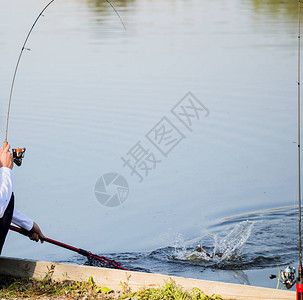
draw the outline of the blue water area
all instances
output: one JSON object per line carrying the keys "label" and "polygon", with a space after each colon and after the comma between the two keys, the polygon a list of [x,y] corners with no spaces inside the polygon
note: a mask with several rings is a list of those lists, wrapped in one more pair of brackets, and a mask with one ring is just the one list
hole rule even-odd
{"label": "blue water area", "polygon": [[[277,282],[281,272],[288,266],[297,267],[298,257],[298,244],[294,238],[299,232],[294,226],[297,222],[298,212],[296,208],[283,208],[274,210],[252,213],[248,215],[243,215],[226,219],[209,228],[209,234],[188,240],[181,234],[174,237],[171,242],[156,250],[141,252],[134,252],[102,253],[105,257],[119,262],[122,267],[135,271],[166,274],[172,276],[179,276],[209,280],[222,280],[226,282],[277,288],[285,288],[283,284]],[[112,265],[96,259],[91,260],[79,255],[62,262],[74,263],[104,267],[113,267]],[[197,252],[199,244],[205,251]],[[268,278],[271,274],[276,275],[274,279]]]}
{"label": "blue water area", "polygon": [[[35,26],[24,51],[16,78],[9,122],[8,141],[14,147],[27,147],[22,166],[14,169],[16,176],[15,194],[17,208],[30,216],[39,224],[46,236],[98,253],[109,253],[128,267],[153,272],[275,287],[276,283],[268,279],[267,273],[277,272],[278,266],[298,263],[298,252],[296,211],[297,201],[297,39],[298,26],[296,1],[235,0],[223,1],[199,0],[140,0],[112,1],[126,27],[126,32],[116,13],[106,1],[55,0],[48,8]],[[15,65],[24,40],[35,19],[48,1],[15,0],[1,2],[0,19],[0,138],[4,139],[8,98]],[[71,261],[71,253],[48,244],[37,245],[14,233],[9,233],[2,255],[44,260]],[[202,245],[210,256],[190,254],[198,244]],[[231,235],[236,227],[242,240]]]}

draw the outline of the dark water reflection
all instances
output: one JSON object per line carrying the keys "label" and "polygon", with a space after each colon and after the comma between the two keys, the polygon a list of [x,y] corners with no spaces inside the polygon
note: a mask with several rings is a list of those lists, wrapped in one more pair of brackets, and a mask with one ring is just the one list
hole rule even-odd
{"label": "dark water reflection", "polygon": [[[278,275],[280,271],[288,264],[297,267],[298,245],[292,238],[292,234],[298,234],[298,229],[293,227],[297,222],[297,208],[283,208],[272,211],[258,212],[248,215],[233,217],[218,223],[210,228],[208,236],[198,237],[189,241],[184,240],[183,237],[179,237],[170,245],[148,252],[107,253],[108,258],[117,260],[125,267],[135,271],[158,273],[164,273],[168,275],[185,276],[207,280],[217,280],[218,273],[230,282],[236,283],[275,287],[278,281],[269,279],[270,274]],[[90,264],[96,266],[111,267],[96,260],[89,261],[80,256],[74,256],[68,262],[83,264]],[[194,252],[199,243],[208,252]],[[251,277],[251,272],[256,273]],[[216,248],[217,254],[213,254]]]}
{"label": "dark water reflection", "polygon": [[[95,12],[100,12],[102,13],[108,11],[108,9],[110,6],[110,4],[105,0],[86,0],[85,2],[87,3],[88,7],[94,9]],[[121,1],[109,1],[113,6],[117,8],[121,8],[125,9],[126,8],[131,4],[132,4],[137,1],[135,0],[123,0],[125,1],[119,0]]]}
{"label": "dark water reflection", "polygon": [[[241,1],[242,4],[251,4],[254,12],[260,14],[265,14],[270,17],[275,18],[278,16],[284,17],[292,19],[297,19],[298,7],[298,0],[292,0],[288,1],[286,0],[250,0],[246,1]],[[87,0],[85,1],[90,9],[96,13],[105,14],[111,14],[111,10],[108,3],[104,0]],[[124,11],[129,9],[129,7],[135,7],[137,0],[121,0],[119,1],[111,1],[111,4],[115,6],[115,7]],[[164,1],[169,2],[171,6],[176,6],[178,1]],[[191,1],[183,0],[184,4],[191,5]],[[208,1],[201,1],[206,3]]]}
{"label": "dark water reflection", "polygon": [[[145,2],[133,0],[126,0],[122,1],[114,1],[110,2],[115,6],[124,23],[126,22],[130,30],[134,30],[137,24],[132,21],[139,16],[142,22],[139,29],[146,30],[144,23],[154,27],[154,24],[164,18],[169,22],[173,14],[177,18],[182,18],[182,14],[179,13],[178,8],[183,7],[184,13],[188,15],[185,22],[183,22],[184,28],[180,29],[176,27],[176,31],[185,30],[186,26],[199,25],[194,21],[199,15],[190,9],[199,5],[198,11],[202,19],[207,18],[212,6],[208,1],[190,1],[186,0],[170,1],[155,1]],[[257,25],[256,31],[260,27],[258,23],[263,22],[270,27],[272,21],[284,23],[272,28],[272,32],[279,30],[291,30],[290,27],[294,28],[289,23],[297,22],[298,6],[298,1],[294,0],[290,1],[243,0],[245,1],[233,1],[238,2],[236,5],[237,15],[234,16],[234,20],[227,20],[226,16],[224,12],[230,10],[227,4],[221,3],[216,4],[216,10],[213,15],[213,20],[214,24],[236,22],[239,17],[244,14],[255,20],[256,24],[252,23],[252,27]],[[113,8],[104,0],[86,0],[85,2],[90,12],[93,14],[92,19],[96,23],[90,30],[98,32],[105,31],[98,27],[107,23],[107,26],[113,30],[112,24],[107,22],[109,17],[113,15]],[[144,12],[147,8],[151,14],[147,16]],[[171,26],[178,26],[173,22]],[[111,23],[115,19],[110,19]],[[158,13],[162,10],[162,14]]]}
{"label": "dark water reflection", "polygon": [[287,17],[285,18],[297,19],[298,7],[298,1],[294,0],[289,0],[291,1],[285,0],[252,0],[253,7],[255,12],[260,13],[265,13],[274,18],[278,15],[283,16]]}

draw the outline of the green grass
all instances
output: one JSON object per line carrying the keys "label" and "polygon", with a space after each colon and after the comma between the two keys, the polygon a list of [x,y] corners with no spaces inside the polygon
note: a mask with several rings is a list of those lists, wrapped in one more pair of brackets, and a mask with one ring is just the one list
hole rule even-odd
{"label": "green grass", "polygon": [[23,298],[37,299],[41,298],[54,299],[87,299],[135,299],[142,300],[146,299],[157,300],[170,300],[174,299],[179,300],[222,300],[222,297],[218,295],[206,296],[200,289],[196,288],[189,291],[183,290],[181,286],[176,284],[172,279],[166,282],[164,286],[157,288],[143,288],[135,293],[131,291],[127,284],[121,282],[121,291],[113,291],[106,287],[100,287],[95,284],[91,276],[87,282],[70,281],[56,282],[48,274],[43,280],[39,280],[31,278],[25,278],[1,277],[0,279],[4,280],[8,283],[7,287],[0,289],[0,298],[9,299]]}
{"label": "green grass", "polygon": [[219,295],[206,296],[201,290],[197,288],[193,288],[192,290],[188,291],[184,290],[181,286],[176,284],[171,278],[163,287],[147,289],[143,288],[137,292],[132,293],[132,292],[125,293],[121,298],[122,299],[128,298],[132,299],[132,297],[136,298],[139,300],[151,299],[152,300],[169,300],[173,299],[180,300],[223,300],[223,298]]}
{"label": "green grass", "polygon": [[46,278],[42,280],[39,280],[31,278],[23,278],[3,277],[1,278],[7,282],[7,287],[0,289],[0,298],[10,299],[13,298],[40,298],[45,297],[52,298],[66,298],[77,299],[82,298],[86,296],[86,299],[109,299],[112,297],[109,297],[111,290],[106,287],[100,287],[96,286],[91,277],[88,282],[68,281],[58,282],[54,281],[50,278]]}

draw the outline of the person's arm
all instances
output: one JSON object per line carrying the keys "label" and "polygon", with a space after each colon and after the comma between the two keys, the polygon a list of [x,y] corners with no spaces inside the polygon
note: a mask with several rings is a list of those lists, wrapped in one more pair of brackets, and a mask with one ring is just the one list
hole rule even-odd
{"label": "person's arm", "polygon": [[34,222],[33,221],[32,219],[19,211],[15,209],[14,208],[12,219],[12,223],[13,223],[18,226],[28,231],[30,231],[33,227]]}
{"label": "person's arm", "polygon": [[15,179],[12,171],[13,163],[13,157],[11,153],[9,151],[9,146],[10,148],[9,144],[4,150],[3,147],[0,151],[0,218],[2,218],[7,207],[9,203],[12,193]]}
{"label": "person's arm", "polygon": [[12,219],[12,223],[28,231],[32,234],[29,238],[32,240],[37,241],[41,241],[42,244],[43,242],[43,238],[45,238],[45,237],[41,231],[37,223],[36,223],[30,218],[24,214],[19,211],[15,209],[14,210]]}
{"label": "person's arm", "polygon": [[[2,148],[0,151],[0,218],[2,217],[6,209],[11,197],[13,189],[14,183],[14,175],[12,171],[13,165],[13,155],[9,151],[10,145],[7,145],[5,149]],[[42,243],[41,238],[45,238],[40,229],[38,225],[31,219],[22,213],[14,209],[12,220],[13,223],[31,232],[32,234],[29,239],[37,241],[40,239]]]}

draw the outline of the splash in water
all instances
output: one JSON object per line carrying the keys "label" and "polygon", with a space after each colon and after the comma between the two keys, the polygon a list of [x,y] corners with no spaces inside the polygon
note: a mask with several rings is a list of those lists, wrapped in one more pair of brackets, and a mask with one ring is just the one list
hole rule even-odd
{"label": "splash in water", "polygon": [[221,238],[214,236],[214,246],[212,251],[205,252],[203,251],[199,252],[193,249],[193,247],[189,248],[185,246],[181,248],[175,248],[175,256],[177,259],[199,261],[207,261],[217,263],[221,263],[227,261],[232,260],[239,257],[242,249],[251,234],[253,227],[255,222],[249,221],[243,221],[237,224],[225,237]]}
{"label": "splash in water", "polygon": [[[297,207],[261,212],[254,214],[239,216],[225,220],[208,228],[209,232],[215,230],[218,236],[205,235],[189,239],[184,235],[176,233],[170,233],[164,243],[164,247],[145,252],[128,252],[106,253],[106,256],[118,261],[125,267],[131,270],[187,277],[211,280],[217,280],[236,283],[260,285],[275,288],[277,282],[263,280],[271,273],[278,274],[277,265],[282,266],[286,263],[292,265],[296,265],[298,254],[298,244],[296,239],[298,233],[293,225],[297,220]],[[67,261],[58,262],[69,262],[82,264],[87,263],[85,258],[78,255]],[[195,251],[199,244],[209,253]],[[246,273],[253,270],[254,272]]]}
{"label": "splash in water", "polygon": [[248,221],[243,221],[235,226],[235,228],[228,234],[224,238],[220,239],[216,236],[214,239],[214,244],[213,257],[217,259],[218,257],[220,261],[230,260],[234,257],[239,256],[243,247],[251,234],[253,228],[254,222]]}

